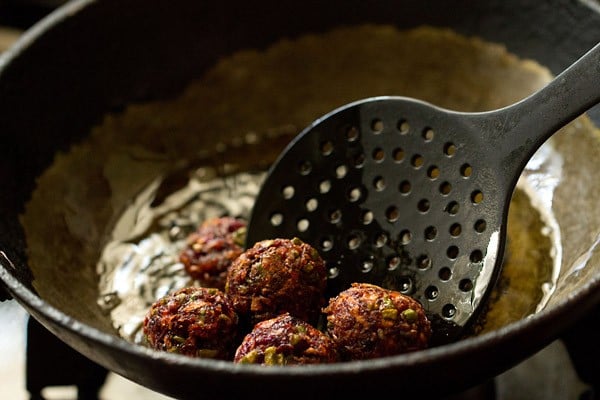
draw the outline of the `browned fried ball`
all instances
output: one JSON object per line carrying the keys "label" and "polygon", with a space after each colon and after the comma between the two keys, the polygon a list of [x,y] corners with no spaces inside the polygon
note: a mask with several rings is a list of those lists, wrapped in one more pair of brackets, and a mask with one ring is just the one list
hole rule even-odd
{"label": "browned fried ball", "polygon": [[203,286],[224,289],[227,271],[233,260],[243,252],[243,246],[246,223],[243,219],[229,217],[216,217],[204,221],[197,230],[188,236],[186,246],[180,254],[179,258],[188,274]]}
{"label": "browned fried ball", "polygon": [[369,359],[399,354],[427,348],[431,333],[430,322],[427,318],[422,305],[416,300],[399,292],[385,289],[375,285],[364,283],[353,283],[350,287],[335,297],[330,299],[329,304],[323,309],[327,319],[327,333],[336,343],[340,357],[344,360],[352,360]]}
{"label": "browned fried ball", "polygon": [[225,290],[232,300],[236,312],[251,327],[261,321],[266,320],[287,312],[291,315],[311,323],[316,323],[322,307],[325,303],[324,293],[327,285],[327,278],[324,260],[313,247],[297,238],[291,239],[278,239],[259,241],[251,248],[243,252],[231,265],[228,272]]}
{"label": "browned fried ball", "polygon": [[234,357],[234,362],[239,363],[269,365],[288,365],[307,364],[330,363],[338,361],[337,351],[334,343],[327,335],[306,322],[286,313],[277,317],[257,323],[250,333],[245,336]]}
{"label": "browned fried ball", "polygon": [[223,292],[215,288],[186,287],[165,296],[154,302],[143,321],[143,330],[144,336],[149,346],[157,350],[171,352],[189,356],[222,359],[231,359],[238,334],[238,317],[233,308],[232,304]]}

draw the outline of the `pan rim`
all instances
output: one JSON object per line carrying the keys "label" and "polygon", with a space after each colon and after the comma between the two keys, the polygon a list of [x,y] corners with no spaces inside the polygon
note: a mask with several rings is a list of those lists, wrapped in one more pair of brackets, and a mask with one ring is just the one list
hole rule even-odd
{"label": "pan rim", "polygon": [[[235,375],[242,373],[260,376],[308,376],[341,375],[360,372],[371,372],[391,368],[410,368],[467,355],[474,352],[480,352],[484,349],[498,346],[535,331],[540,332],[542,327],[551,326],[555,319],[567,316],[574,321],[589,310],[582,308],[580,304],[596,304],[600,298],[600,274],[589,281],[575,294],[548,309],[543,310],[495,330],[476,336],[459,340],[455,342],[414,352],[368,360],[362,360],[312,365],[277,368],[265,368],[259,365],[236,364],[230,361],[196,358],[154,350],[128,341],[115,334],[108,333],[70,316],[44,300],[24,285],[8,271],[3,262],[0,262],[0,278],[14,298],[26,308],[35,310],[43,319],[42,324],[46,326],[48,320],[76,335],[81,335],[99,344],[105,345],[135,356],[147,358],[162,362],[166,365],[175,364],[201,371],[210,371],[229,372]],[[539,349],[558,337],[546,331],[548,343],[539,343]],[[533,351],[523,355],[522,360],[534,352]],[[563,324],[562,329],[566,330],[568,324]]]}

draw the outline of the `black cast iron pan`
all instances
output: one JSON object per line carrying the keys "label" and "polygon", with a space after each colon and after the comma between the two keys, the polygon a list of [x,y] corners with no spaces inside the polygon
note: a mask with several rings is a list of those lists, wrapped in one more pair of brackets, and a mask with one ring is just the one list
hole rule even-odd
{"label": "black cast iron pan", "polygon": [[[18,301],[51,332],[83,354],[115,372],[152,389],[179,398],[201,398],[262,397],[264,393],[318,397],[385,394],[435,396],[449,394],[470,387],[508,369],[550,343],[594,308],[600,300],[600,273],[596,271],[574,286],[575,290],[548,309],[532,317],[481,336],[411,354],[369,361],[290,369],[237,366],[227,362],[186,358],[170,354],[158,353],[118,338],[95,306],[97,291],[95,270],[77,265],[57,266],[49,259],[46,268],[62,268],[72,291],[52,291],[53,281],[36,281],[36,272],[28,267],[27,243],[18,218],[36,185],[36,178],[52,163],[54,154],[83,139],[103,115],[136,101],[168,98],[181,91],[190,80],[197,78],[220,57],[244,48],[263,48],[283,37],[295,37],[306,32],[323,32],[337,26],[368,22],[392,24],[404,29],[426,24],[451,28],[459,32],[502,43],[518,56],[533,58],[557,74],[600,40],[600,12],[596,2],[556,0],[548,2],[527,1],[449,2],[390,1],[329,3],[172,1],[168,2],[83,0],[68,3],[26,33],[20,41],[0,59],[0,211],[0,276],[7,293]],[[33,283],[47,287],[55,295],[42,299]],[[597,109],[588,114],[599,123]]]}

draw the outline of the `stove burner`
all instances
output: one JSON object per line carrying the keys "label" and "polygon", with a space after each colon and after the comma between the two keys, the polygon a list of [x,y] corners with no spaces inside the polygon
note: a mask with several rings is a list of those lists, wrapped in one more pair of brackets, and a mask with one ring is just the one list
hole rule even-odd
{"label": "stove burner", "polygon": [[76,386],[78,393],[77,400],[99,400],[98,394],[105,381],[108,371],[71,348],[52,334],[36,320],[30,317],[27,326],[26,373],[26,387],[30,395],[30,400],[43,400],[42,391],[45,387],[56,386]]}

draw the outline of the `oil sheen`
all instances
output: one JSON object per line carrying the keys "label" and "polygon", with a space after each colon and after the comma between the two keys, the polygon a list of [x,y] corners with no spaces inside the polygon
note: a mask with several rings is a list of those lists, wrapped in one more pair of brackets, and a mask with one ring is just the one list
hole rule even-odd
{"label": "oil sheen", "polygon": [[[117,222],[97,266],[100,277],[100,295],[97,303],[110,315],[113,325],[124,338],[137,343],[142,343],[141,328],[145,314],[153,302],[160,297],[181,287],[197,285],[187,274],[178,257],[185,244],[186,237],[203,221],[211,217],[228,215],[248,219],[265,174],[259,170],[240,170],[232,165],[227,173],[220,173],[218,168],[207,164],[190,171],[176,171],[183,176],[164,175],[145,187],[124,211]],[[513,198],[509,228],[506,260],[500,280],[492,296],[489,308],[476,326],[477,332],[493,329],[531,314],[543,306],[546,297],[551,294],[553,283],[553,256],[560,247],[553,234],[552,221],[537,210],[530,196],[537,192],[526,189],[533,177],[540,172],[540,168],[526,172]],[[548,184],[550,165],[546,165],[544,184]],[[539,166],[545,164],[539,160],[542,153],[533,160]],[[180,182],[180,186],[168,187],[171,181]]]}

